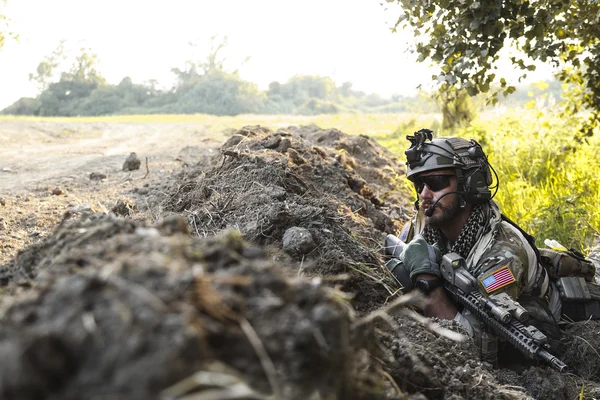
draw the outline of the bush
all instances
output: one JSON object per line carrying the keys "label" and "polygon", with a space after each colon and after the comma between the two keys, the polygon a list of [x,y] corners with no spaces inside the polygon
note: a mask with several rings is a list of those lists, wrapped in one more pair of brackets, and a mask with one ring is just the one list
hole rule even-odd
{"label": "bush", "polygon": [[2,114],[19,115],[39,115],[40,112],[41,102],[39,98],[31,98],[23,97],[15,102],[10,106],[2,110]]}

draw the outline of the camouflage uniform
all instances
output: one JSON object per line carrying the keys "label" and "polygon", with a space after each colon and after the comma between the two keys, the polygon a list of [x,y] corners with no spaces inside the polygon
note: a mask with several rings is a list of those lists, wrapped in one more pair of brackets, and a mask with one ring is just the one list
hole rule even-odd
{"label": "camouflage uniform", "polygon": [[[520,302],[530,313],[532,317],[532,324],[540,329],[551,339],[558,340],[560,336],[560,332],[557,322],[561,313],[561,304],[558,292],[549,277],[544,267],[538,263],[538,259],[534,250],[520,231],[510,223],[502,220],[498,207],[493,201],[489,201],[489,206],[486,207],[487,221],[482,233],[471,250],[466,260],[468,270],[477,280],[482,293],[487,294],[505,292],[512,298]],[[465,327],[471,335],[479,336],[481,329],[481,323],[467,310],[458,313],[455,319]],[[497,287],[485,284],[494,276],[504,271],[506,277],[505,282]],[[415,224],[414,231],[409,233],[406,241],[410,240],[414,235],[422,233],[423,224]],[[448,251],[446,243],[437,244],[444,253]],[[505,272],[510,270],[510,275]]]}

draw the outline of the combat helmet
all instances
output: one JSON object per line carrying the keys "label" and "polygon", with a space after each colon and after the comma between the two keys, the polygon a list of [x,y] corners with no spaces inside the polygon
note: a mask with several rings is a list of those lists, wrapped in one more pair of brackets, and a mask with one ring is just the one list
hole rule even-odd
{"label": "combat helmet", "polygon": [[[406,137],[412,143],[406,153],[407,177],[412,181],[421,173],[437,170],[448,169],[454,169],[457,179],[459,194],[463,196],[464,201],[476,204],[488,201],[493,197],[490,187],[492,183],[491,167],[486,156],[481,147],[476,141],[457,137],[443,137],[433,138],[433,132],[428,129],[422,129]],[[496,184],[492,189],[498,189]]]}

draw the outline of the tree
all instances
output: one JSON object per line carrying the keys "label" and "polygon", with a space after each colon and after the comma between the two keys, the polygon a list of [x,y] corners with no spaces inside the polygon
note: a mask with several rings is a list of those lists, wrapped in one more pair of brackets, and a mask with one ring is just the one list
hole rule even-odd
{"label": "tree", "polygon": [[475,118],[477,114],[471,98],[465,90],[452,88],[450,89],[440,91],[438,98],[441,107],[442,115],[442,129],[449,129],[453,131],[456,128],[467,126]]}
{"label": "tree", "polygon": [[290,78],[287,83],[271,82],[269,85],[269,91],[266,93],[269,99],[282,104],[281,112],[293,112],[297,107],[305,105],[308,101],[309,104],[317,104],[309,101],[315,99],[325,101],[330,101],[337,100],[337,89],[334,82],[330,77],[326,77],[309,75],[297,75]]}
{"label": "tree", "polygon": [[40,95],[40,109],[38,114],[44,116],[49,115],[72,116],[82,114],[89,114],[83,111],[87,106],[85,100],[98,88],[106,85],[105,79],[98,73],[97,68],[98,60],[97,55],[87,48],[81,48],[79,53],[75,58],[68,72],[62,72],[58,82],[49,83],[46,89]]}
{"label": "tree", "polygon": [[[172,72],[178,77],[179,87],[184,87],[188,84],[192,83],[197,80],[202,76],[217,73],[224,73],[234,75],[238,75],[238,69],[229,70],[225,67],[226,59],[221,53],[228,46],[228,39],[226,36],[221,38],[214,34],[210,39],[210,49],[208,54],[205,58],[188,60],[185,64],[185,69],[172,68]],[[187,43],[195,54],[200,47],[199,41]],[[248,57],[243,61],[245,62],[249,59]]]}
{"label": "tree", "polygon": [[[6,36],[7,24],[8,24],[6,15],[0,14],[0,50],[4,45]],[[0,3],[0,7],[4,7],[3,6],[6,2],[7,1],[3,1],[1,2]]]}
{"label": "tree", "polygon": [[39,92],[40,93],[47,89],[50,84],[55,80],[60,66],[66,60],[65,49],[65,40],[61,40],[55,50],[44,58],[38,65],[35,72],[29,74],[29,80],[37,83]]}
{"label": "tree", "polygon": [[[237,70],[230,70],[225,68],[226,58],[221,55],[228,43],[227,37],[219,39],[216,35],[210,38],[210,51],[204,58],[188,60],[185,69],[173,68],[172,72],[177,76],[178,82],[174,90],[175,102],[165,106],[165,111],[170,112],[197,113],[204,113],[218,115],[236,115],[242,113],[255,113],[260,112],[263,106],[264,96],[255,84],[242,80],[239,76]],[[199,42],[189,42],[190,46],[195,53],[199,46]]]}
{"label": "tree", "polygon": [[[573,114],[583,109],[591,110],[591,116],[581,128],[583,136],[590,136],[600,122],[600,8],[597,0],[481,0],[472,1],[456,0],[386,0],[402,4],[402,12],[395,27],[412,28],[416,38],[414,50],[419,54],[419,61],[430,60],[439,65],[439,74],[435,77],[443,89],[453,87],[467,90],[471,96],[481,92],[491,93],[490,102],[496,103],[499,92],[508,95],[515,91],[515,87],[507,83],[506,77],[496,76],[502,49],[516,49],[521,56],[509,56],[511,63],[521,71],[521,78],[536,68],[532,61],[549,62],[561,71],[556,76],[565,83],[570,84],[574,91],[573,101],[567,104],[565,112]],[[499,89],[494,89],[494,84],[498,85]]]}
{"label": "tree", "polygon": [[91,84],[100,85],[105,84],[105,79],[101,76],[97,70],[98,64],[98,57],[91,49],[81,48],[79,53],[76,57],[74,62],[68,74],[63,74],[63,76],[74,81],[86,82]]}
{"label": "tree", "polygon": [[186,113],[202,113],[216,115],[236,115],[244,113],[258,113],[262,109],[264,97],[255,84],[242,80],[235,74],[231,74],[220,71],[215,71],[201,76],[198,81],[185,92],[178,97],[176,106],[178,111]]}

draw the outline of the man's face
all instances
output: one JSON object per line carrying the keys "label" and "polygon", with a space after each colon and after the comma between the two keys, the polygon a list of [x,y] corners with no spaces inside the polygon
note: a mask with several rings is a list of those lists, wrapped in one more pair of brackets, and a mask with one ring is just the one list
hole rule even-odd
{"label": "man's face", "polygon": [[445,193],[457,192],[457,182],[454,170],[450,169],[446,170],[440,170],[425,172],[419,175],[414,182],[418,193],[419,201],[423,210],[426,210],[434,204],[440,198],[442,199],[436,204],[432,215],[426,218],[427,226],[439,228],[453,220],[461,211],[458,194],[449,194],[441,198]]}

